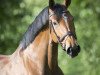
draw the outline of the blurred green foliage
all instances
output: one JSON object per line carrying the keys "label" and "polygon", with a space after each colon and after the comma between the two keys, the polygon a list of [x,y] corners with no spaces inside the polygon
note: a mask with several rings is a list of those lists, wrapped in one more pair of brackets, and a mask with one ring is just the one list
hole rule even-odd
{"label": "blurred green foliage", "polygon": [[[78,37],[78,41],[81,47],[81,52],[77,57],[72,59],[68,57],[68,56],[62,49],[60,45],[59,48],[59,60],[58,58],[59,65],[63,71],[65,75],[100,75],[100,64],[99,66],[100,60],[100,23],[100,0],[72,0],[71,6],[70,6],[68,10],[71,12],[74,17],[74,21],[76,29],[77,37]],[[23,34],[34,19],[43,8],[48,5],[48,0],[0,0],[0,54],[9,54],[13,53],[16,49],[23,35]],[[63,0],[54,0],[59,3],[63,3]]]}
{"label": "blurred green foliage", "polygon": [[15,51],[23,35],[27,29],[29,25],[33,22],[34,19],[42,9],[48,5],[48,1],[44,0],[0,0],[0,53],[3,54],[10,54]]}

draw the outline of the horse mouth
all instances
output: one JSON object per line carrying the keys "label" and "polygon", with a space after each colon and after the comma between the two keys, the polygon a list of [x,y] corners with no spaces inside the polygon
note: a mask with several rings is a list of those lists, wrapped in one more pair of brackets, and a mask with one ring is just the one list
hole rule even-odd
{"label": "horse mouth", "polygon": [[69,57],[73,58],[79,55],[77,54],[79,53],[73,53],[75,54],[69,53],[71,54],[66,53],[70,56]]}
{"label": "horse mouth", "polygon": [[80,52],[80,46],[79,45],[75,47],[70,47],[65,49],[64,47],[63,50],[67,52],[68,55],[72,58],[76,57]]}

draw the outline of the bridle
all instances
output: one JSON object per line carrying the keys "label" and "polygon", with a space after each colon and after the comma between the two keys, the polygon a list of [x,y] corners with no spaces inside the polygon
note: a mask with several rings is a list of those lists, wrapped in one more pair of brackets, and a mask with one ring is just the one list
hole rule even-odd
{"label": "bridle", "polygon": [[[53,24],[52,20],[50,20],[50,26],[52,27],[55,34],[57,38],[59,44],[63,44],[61,42],[65,39],[63,38],[70,36],[74,36],[76,40],[76,36],[70,31],[66,31],[68,32],[62,37],[59,37],[56,32],[54,27]],[[63,18],[66,24],[67,24],[67,19],[68,17],[67,16],[63,16]],[[54,12],[53,14],[49,14],[49,18],[53,16],[54,14],[55,16]]]}

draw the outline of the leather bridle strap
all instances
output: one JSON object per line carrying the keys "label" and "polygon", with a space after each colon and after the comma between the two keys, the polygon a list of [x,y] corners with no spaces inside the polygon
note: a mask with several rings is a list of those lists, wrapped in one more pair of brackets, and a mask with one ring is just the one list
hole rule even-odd
{"label": "leather bridle strap", "polygon": [[[60,38],[57,34],[54,28],[52,20],[51,22],[50,20],[50,24],[53,29],[54,32],[57,38],[59,43],[61,44],[62,40],[63,41],[66,36],[74,36],[74,34],[70,31],[67,32],[64,36]],[[67,22],[66,19],[68,17],[64,17],[63,15],[63,17],[65,21],[66,22]],[[51,14],[49,17],[53,16],[54,15],[56,14]]]}
{"label": "leather bridle strap", "polygon": [[60,40],[60,38],[57,34],[54,28],[52,21],[51,20],[51,24],[50,22],[52,29],[53,27],[53,30],[56,36],[59,43],[61,43]]}
{"label": "leather bridle strap", "polygon": [[53,24],[51,24],[52,27],[55,34],[57,38],[59,43],[61,43],[64,39],[66,36],[72,36],[73,35],[71,31],[68,31],[64,36],[60,38],[57,34],[54,28]]}

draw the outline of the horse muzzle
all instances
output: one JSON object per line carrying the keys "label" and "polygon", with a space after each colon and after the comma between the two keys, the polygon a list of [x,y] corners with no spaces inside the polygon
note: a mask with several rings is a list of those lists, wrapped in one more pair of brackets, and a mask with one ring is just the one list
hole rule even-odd
{"label": "horse muzzle", "polygon": [[67,54],[73,58],[77,56],[80,51],[80,46],[79,45],[77,46],[71,47],[65,48],[67,47],[63,48],[64,50],[65,52],[66,50]]}

